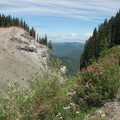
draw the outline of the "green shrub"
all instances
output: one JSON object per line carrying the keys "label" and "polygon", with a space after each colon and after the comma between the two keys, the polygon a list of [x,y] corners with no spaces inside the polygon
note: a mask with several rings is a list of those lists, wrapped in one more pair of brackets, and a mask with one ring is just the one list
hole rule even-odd
{"label": "green shrub", "polygon": [[79,79],[77,83],[78,84],[77,87],[74,87],[75,92],[76,90],[76,94],[72,99],[78,104],[79,104],[81,109],[85,110],[95,106],[97,106],[97,107],[101,105],[105,102],[110,99],[113,99],[115,96],[119,87],[120,87],[120,78],[119,80],[120,73],[119,58],[119,54],[120,48],[118,47],[117,47],[110,49],[108,52],[104,53],[104,57],[99,59],[98,61],[93,63],[93,64],[89,66],[85,69],[82,69],[82,73],[80,73],[82,77],[82,78]]}
{"label": "green shrub", "polygon": [[71,107],[72,102],[70,98],[66,96],[63,92],[66,93],[62,90],[62,86],[59,82],[58,78],[54,76],[53,76],[51,80],[45,79],[37,79],[32,82],[31,83],[31,87],[28,89],[24,89],[20,87],[18,83],[16,83],[13,85],[7,87],[0,91],[0,96],[1,94],[0,101],[0,119],[3,120],[14,120],[18,119],[23,120],[65,120],[77,120],[79,117],[81,120],[84,118],[84,114],[80,111],[72,106]]}
{"label": "green shrub", "polygon": [[0,106],[0,119],[3,120],[10,120],[23,119],[28,120],[26,119],[31,119],[33,116],[32,112],[34,112],[33,105],[34,107],[34,101],[32,100],[33,92],[30,90],[26,90],[22,88],[21,89],[17,82],[14,85],[10,86],[7,87],[0,91],[0,92],[2,96],[1,95]]}

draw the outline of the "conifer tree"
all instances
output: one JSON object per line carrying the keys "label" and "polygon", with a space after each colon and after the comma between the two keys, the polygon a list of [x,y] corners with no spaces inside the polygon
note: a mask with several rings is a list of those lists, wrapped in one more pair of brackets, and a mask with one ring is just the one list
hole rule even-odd
{"label": "conifer tree", "polygon": [[30,31],[30,36],[31,36],[35,39],[36,36],[34,28],[32,27]]}
{"label": "conifer tree", "polygon": [[2,24],[2,17],[0,13],[0,28]]}
{"label": "conifer tree", "polygon": [[44,43],[44,45],[47,45],[47,34],[45,34]]}
{"label": "conifer tree", "polygon": [[99,25],[98,30],[95,28],[93,32],[93,34],[88,40],[85,44],[84,51],[82,55],[81,54],[80,64],[80,68],[86,67],[87,65],[91,64],[94,59],[98,59],[100,55],[101,52],[106,50],[107,49],[108,49],[113,46],[118,45],[120,45],[120,10],[119,10],[116,15],[115,17],[111,17],[111,18],[108,22],[106,18],[104,22],[105,23],[103,23]]}
{"label": "conifer tree", "polygon": [[37,41],[39,44],[39,35],[37,33]]}
{"label": "conifer tree", "polygon": [[27,26],[26,22],[21,19],[20,21],[18,18],[14,18],[13,16],[13,19],[10,15],[6,16],[4,14],[0,14],[0,27],[9,27],[13,26],[20,27],[24,29],[28,32],[29,32],[31,36],[35,39],[36,35],[35,29],[32,27],[32,28],[30,31],[28,24]]}
{"label": "conifer tree", "polygon": [[20,22],[20,27],[23,28],[23,19],[21,19]]}
{"label": "conifer tree", "polygon": [[51,39],[48,43],[48,48],[52,50],[53,47],[52,46]]}
{"label": "conifer tree", "polygon": [[41,37],[39,37],[39,42],[41,45],[42,42]]}

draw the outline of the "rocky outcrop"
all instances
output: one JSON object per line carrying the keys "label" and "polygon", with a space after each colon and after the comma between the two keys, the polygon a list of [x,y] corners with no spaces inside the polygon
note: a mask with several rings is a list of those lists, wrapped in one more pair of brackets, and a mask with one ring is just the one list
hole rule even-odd
{"label": "rocky outcrop", "polygon": [[49,58],[51,54],[51,51],[45,46],[36,42],[27,32],[22,29],[15,27],[11,27],[7,28],[0,28],[0,86],[2,86],[10,83],[11,84],[15,82],[17,80],[20,84],[22,86],[28,86],[28,81],[32,79],[34,79],[43,73],[44,70],[45,72],[46,63],[48,62],[46,62]]}
{"label": "rocky outcrop", "polygon": [[99,118],[99,119],[114,120],[119,120],[120,118],[120,94],[118,94],[114,100],[110,102],[108,102],[105,104],[104,105],[104,106],[97,110],[96,113],[91,115],[92,114],[87,115],[85,118],[85,120],[95,120]]}

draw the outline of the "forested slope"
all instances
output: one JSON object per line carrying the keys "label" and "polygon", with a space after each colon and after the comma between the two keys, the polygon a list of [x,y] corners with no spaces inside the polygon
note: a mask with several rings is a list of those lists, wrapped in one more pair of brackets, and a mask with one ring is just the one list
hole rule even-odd
{"label": "forested slope", "polygon": [[46,33],[44,38],[42,38],[37,34],[36,36],[36,31],[33,26],[32,28],[31,26],[31,29],[25,21],[23,21],[23,19],[16,18],[11,16],[12,15],[5,16],[4,14],[0,14],[0,27],[2,28],[17,27],[21,28],[28,32],[32,38],[33,36],[34,40],[35,38],[38,43],[39,43],[47,46],[47,44],[49,48],[52,49],[51,42],[52,41],[48,42],[47,40],[47,36]]}
{"label": "forested slope", "polygon": [[100,24],[97,29],[96,27],[93,32],[93,35],[86,41],[83,54],[81,55],[80,64],[80,68],[82,68],[86,67],[90,64],[95,60],[99,58],[100,57],[100,53],[105,50],[117,45],[120,45],[120,11],[118,11],[116,15],[110,19],[109,20],[105,19],[104,23]]}

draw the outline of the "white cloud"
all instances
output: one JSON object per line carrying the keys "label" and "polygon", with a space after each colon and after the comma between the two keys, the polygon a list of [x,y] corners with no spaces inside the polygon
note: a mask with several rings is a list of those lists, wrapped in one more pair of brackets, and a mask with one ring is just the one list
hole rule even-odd
{"label": "white cloud", "polygon": [[74,33],[70,34],[66,36],[65,37],[66,40],[74,42],[74,41],[77,42],[85,42],[92,34],[93,33],[80,34],[79,34]]}
{"label": "white cloud", "polygon": [[80,42],[84,43],[92,34],[92,33],[81,34],[71,33],[72,34],[65,35],[63,36],[59,34],[60,35],[54,36],[48,36],[48,39],[51,40],[53,41],[51,42]]}
{"label": "white cloud", "polygon": [[43,15],[41,14],[48,15],[57,15],[66,17],[70,17],[74,18],[87,20],[92,21],[101,21],[101,19],[103,19],[108,16],[109,17],[110,17],[112,13],[114,15],[119,8],[120,2],[120,0],[83,0],[85,1],[81,0],[45,0],[3,0],[5,1],[0,1],[0,12],[3,13],[3,12],[7,14],[14,13],[30,14],[30,15],[32,14]]}
{"label": "white cloud", "polygon": [[79,37],[79,34],[73,33],[66,36],[71,37],[73,38],[76,37]]}
{"label": "white cloud", "polygon": [[[89,21],[94,21],[99,23],[102,22],[106,18],[112,17],[111,16],[116,14],[116,11],[118,11],[120,7],[120,0],[0,0],[0,13],[7,14],[11,14],[20,15],[18,14],[25,15],[29,15],[27,16],[36,15],[55,16],[65,17],[79,19]],[[48,36],[48,39],[54,41],[58,42],[59,41],[63,42],[67,41],[78,42],[85,42],[85,40],[89,38],[92,34],[91,33],[81,34],[75,33],[75,32],[70,34],[62,35],[57,32],[58,34],[59,35],[52,36]],[[40,26],[40,28],[50,30],[55,32],[56,31],[60,31],[60,29],[55,27],[49,26],[42,26],[40,25],[36,26],[35,24],[35,27],[39,29]]]}

